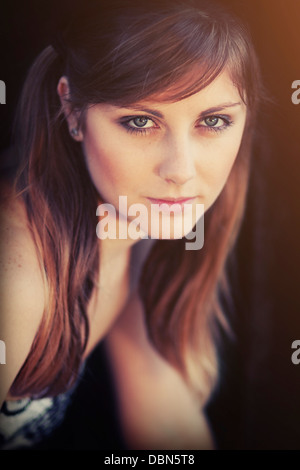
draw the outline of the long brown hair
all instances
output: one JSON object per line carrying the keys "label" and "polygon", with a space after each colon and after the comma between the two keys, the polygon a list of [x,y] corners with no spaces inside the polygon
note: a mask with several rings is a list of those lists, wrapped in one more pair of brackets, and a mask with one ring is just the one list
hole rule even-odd
{"label": "long brown hair", "polygon": [[[22,160],[15,187],[25,202],[29,222],[39,255],[42,270],[45,274],[48,296],[43,318],[30,352],[11,389],[11,393],[17,395],[54,395],[63,391],[75,381],[89,334],[87,308],[99,271],[99,241],[96,235],[96,210],[99,196],[88,175],[80,144],[71,139],[56,91],[58,80],[64,74],[69,79],[72,110],[79,111],[84,127],[84,110],[90,105],[103,102],[120,105],[135,103],[158,92],[174,89],[172,100],[182,99],[202,89],[214,80],[226,66],[248,109],[247,122],[239,153],[223,191],[205,216],[205,247],[198,251],[185,251],[185,240],[158,241],[148,256],[140,281],[140,293],[144,304],[149,336],[160,353],[183,373],[184,377],[207,399],[217,376],[216,341],[216,324],[227,324],[220,303],[220,293],[226,289],[226,260],[237,235],[244,209],[247,186],[253,117],[261,94],[259,70],[249,35],[237,20],[220,9],[202,1],[183,0],[139,2],[127,1],[94,2],[81,14],[76,16],[62,35],[57,36],[53,46],[46,47],[32,66],[25,83],[18,112],[19,130],[17,141]],[[196,66],[201,71],[195,80],[178,89],[173,87]]]}

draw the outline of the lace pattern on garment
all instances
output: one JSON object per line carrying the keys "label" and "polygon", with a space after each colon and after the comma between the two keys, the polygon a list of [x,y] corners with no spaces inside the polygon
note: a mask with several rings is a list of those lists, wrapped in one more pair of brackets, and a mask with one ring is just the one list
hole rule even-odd
{"label": "lace pattern on garment", "polygon": [[63,420],[70,398],[71,391],[56,397],[37,399],[26,398],[14,401],[7,401],[3,403],[0,414],[0,449],[5,450],[27,448],[41,441],[51,433]]}

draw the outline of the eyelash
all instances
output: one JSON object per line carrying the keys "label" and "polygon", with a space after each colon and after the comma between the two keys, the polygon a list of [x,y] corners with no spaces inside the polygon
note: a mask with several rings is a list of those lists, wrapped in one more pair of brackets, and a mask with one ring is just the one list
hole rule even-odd
{"label": "eyelash", "polygon": [[[129,126],[129,122],[135,119],[140,118],[144,118],[155,123],[152,118],[146,115],[138,115],[134,116],[126,117],[126,119],[119,122],[125,129],[128,133],[138,135],[146,135],[154,131],[157,127],[141,128]],[[202,125],[204,126],[197,126],[206,132],[210,132],[217,133],[222,132],[226,130],[234,123],[230,116],[226,115],[208,115],[203,117],[200,122],[201,122],[208,118],[215,118],[223,120],[224,124],[218,127],[212,126]]]}

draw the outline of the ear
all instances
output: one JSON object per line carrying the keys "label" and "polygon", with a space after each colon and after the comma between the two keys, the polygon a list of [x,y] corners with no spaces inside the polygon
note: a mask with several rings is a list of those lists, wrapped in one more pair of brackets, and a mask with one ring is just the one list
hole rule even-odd
{"label": "ear", "polygon": [[83,140],[83,134],[79,127],[79,122],[77,113],[72,109],[69,98],[70,98],[70,89],[68,80],[66,76],[62,76],[59,81],[57,87],[57,92],[59,96],[63,111],[67,121],[70,134],[73,139],[79,142]]}

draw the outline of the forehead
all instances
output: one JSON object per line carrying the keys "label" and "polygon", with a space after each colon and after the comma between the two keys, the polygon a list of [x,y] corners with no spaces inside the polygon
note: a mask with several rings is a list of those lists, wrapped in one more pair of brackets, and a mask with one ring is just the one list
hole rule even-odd
{"label": "forehead", "polygon": [[196,107],[207,108],[219,105],[223,103],[240,102],[242,101],[239,91],[237,87],[232,80],[229,71],[224,70],[208,85],[204,88],[185,98],[174,100],[174,94],[179,92],[182,90],[183,94],[189,80],[195,80],[195,71],[193,76],[189,75],[185,77],[180,81],[171,86],[166,90],[153,94],[142,101],[142,102],[133,104],[135,108],[143,107],[157,104],[161,107],[178,106]]}
{"label": "forehead", "polygon": [[228,108],[234,105],[231,110],[246,112],[247,108],[241,96],[237,87],[232,80],[229,71],[225,70],[208,85],[204,88],[187,97],[185,97],[174,100],[174,90],[178,91],[182,85],[186,84],[187,77],[185,77],[185,81],[181,81],[176,83],[164,91],[150,95],[141,101],[129,103],[101,103],[93,105],[88,108],[88,114],[93,115],[98,110],[105,114],[125,112],[132,113],[132,111],[137,111],[144,114],[153,114],[160,118],[165,118],[172,119],[181,115],[194,117],[194,116],[204,112],[217,112],[224,108]]}

